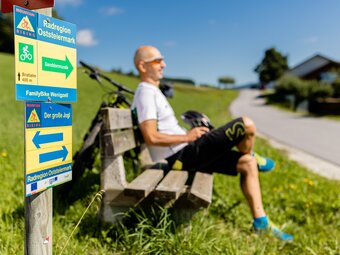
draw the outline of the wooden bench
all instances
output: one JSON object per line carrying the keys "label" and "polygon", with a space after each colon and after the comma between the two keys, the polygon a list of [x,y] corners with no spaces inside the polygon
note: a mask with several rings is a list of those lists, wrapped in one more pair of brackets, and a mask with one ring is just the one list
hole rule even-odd
{"label": "wooden bench", "polygon": [[150,157],[147,150],[138,135],[135,134],[138,128],[133,125],[131,111],[127,109],[102,108],[103,124],[100,137],[100,144],[102,168],[101,175],[101,189],[105,191],[101,206],[100,217],[102,222],[116,223],[121,220],[124,213],[131,208],[140,206],[144,203],[156,203],[163,206],[176,208],[176,210],[191,214],[201,208],[206,208],[210,205],[212,196],[213,178],[211,174],[195,172],[191,183],[188,183],[189,173],[186,171],[179,171],[171,170],[165,175],[163,170],[155,169],[146,169],[130,183],[126,181],[126,175],[124,165],[124,152],[128,151],[139,146],[141,150],[140,157],[143,164],[150,163]]}

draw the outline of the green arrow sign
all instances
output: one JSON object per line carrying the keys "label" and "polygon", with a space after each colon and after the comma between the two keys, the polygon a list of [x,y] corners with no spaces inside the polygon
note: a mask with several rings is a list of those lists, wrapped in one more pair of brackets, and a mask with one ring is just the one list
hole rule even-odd
{"label": "green arrow sign", "polygon": [[65,60],[62,60],[45,57],[42,57],[42,69],[43,71],[47,71],[61,73],[65,73],[67,79],[70,74],[73,70],[73,67],[66,55],[65,58]]}

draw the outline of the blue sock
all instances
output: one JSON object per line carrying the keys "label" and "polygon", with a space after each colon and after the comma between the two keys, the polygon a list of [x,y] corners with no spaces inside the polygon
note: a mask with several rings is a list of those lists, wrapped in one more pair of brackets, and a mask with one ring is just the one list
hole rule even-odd
{"label": "blue sock", "polygon": [[267,216],[263,216],[263,217],[254,218],[253,225],[254,228],[257,229],[263,229],[268,228],[269,221]]}
{"label": "blue sock", "polygon": [[281,240],[286,241],[291,241],[293,240],[293,236],[289,234],[282,231],[271,222],[269,220],[267,216],[262,216],[264,217],[259,217],[254,219],[253,224],[253,228],[256,233],[260,233],[265,232],[272,233],[273,235]]}
{"label": "blue sock", "polygon": [[262,172],[267,172],[272,171],[275,167],[275,161],[269,158],[265,157],[262,156],[255,152],[252,152],[252,156],[256,159],[258,167],[258,170]]}

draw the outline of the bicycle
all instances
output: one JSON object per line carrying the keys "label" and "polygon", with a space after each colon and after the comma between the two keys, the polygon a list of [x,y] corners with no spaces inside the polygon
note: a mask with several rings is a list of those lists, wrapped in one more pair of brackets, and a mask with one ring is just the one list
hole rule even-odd
{"label": "bicycle", "polygon": [[[99,134],[103,124],[101,113],[101,109],[104,107],[121,108],[131,108],[131,103],[126,94],[134,95],[134,91],[119,83],[113,80],[100,72],[93,67],[89,65],[82,61],[80,61],[81,66],[85,68],[85,73],[87,73],[90,78],[96,80],[104,91],[107,98],[101,104],[95,116],[92,121],[89,129],[85,135],[83,139],[83,144],[80,150],[79,150],[74,154],[73,158],[72,175],[73,173],[72,181],[63,186],[63,190],[62,194],[67,194],[72,188],[73,184],[77,182],[83,174],[86,169],[92,169],[95,159],[98,153],[99,145]],[[102,83],[101,79],[104,79],[116,88],[115,90],[111,87],[109,88]]]}

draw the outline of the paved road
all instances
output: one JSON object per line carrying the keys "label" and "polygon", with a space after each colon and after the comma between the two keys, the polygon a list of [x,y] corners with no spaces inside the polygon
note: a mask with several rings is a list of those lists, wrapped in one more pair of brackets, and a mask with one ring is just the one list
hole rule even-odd
{"label": "paved road", "polygon": [[241,90],[240,95],[233,103],[230,108],[231,113],[234,117],[242,115],[246,115],[250,117],[255,121],[259,133],[271,140],[274,146],[289,150],[291,157],[310,168],[317,168],[312,169],[327,177],[331,178],[340,179],[340,121],[336,121],[325,119],[301,116],[301,114],[296,114],[282,111],[264,104],[264,100],[259,97],[260,92],[256,90]]}

